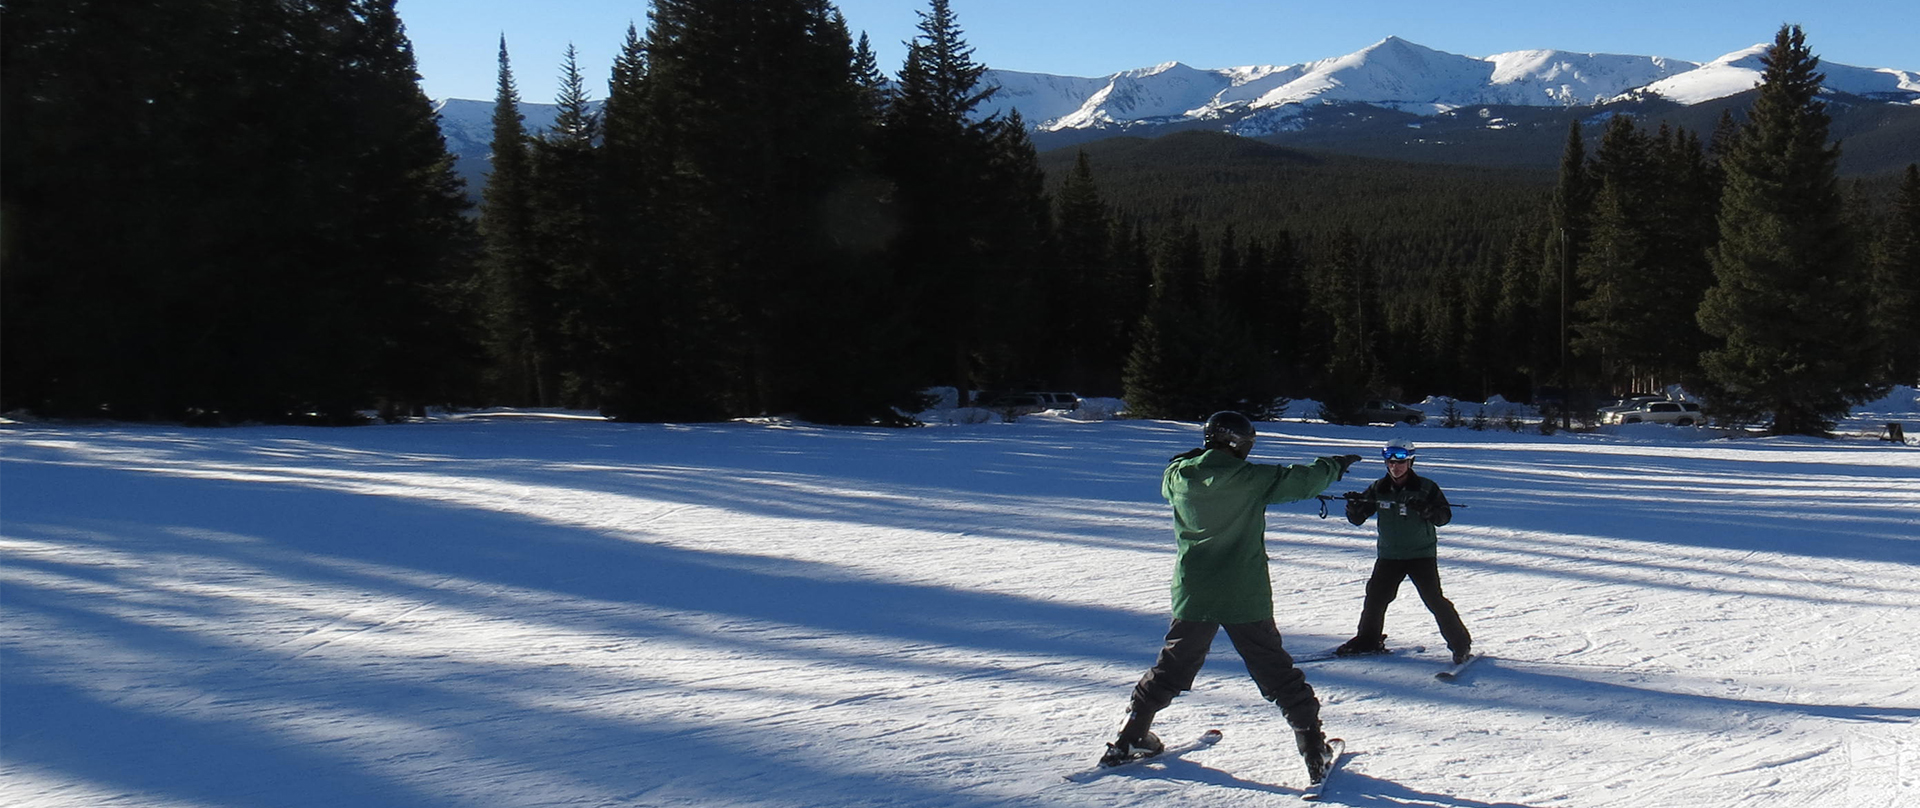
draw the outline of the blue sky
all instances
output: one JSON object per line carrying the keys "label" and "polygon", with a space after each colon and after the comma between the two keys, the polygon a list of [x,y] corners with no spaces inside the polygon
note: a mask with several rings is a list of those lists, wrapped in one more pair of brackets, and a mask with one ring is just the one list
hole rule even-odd
{"label": "blue sky", "polygon": [[[1309,3],[1206,0],[950,0],[976,59],[994,68],[1090,77],[1176,60],[1200,68],[1307,62],[1351,53],[1390,35],[1446,52],[1475,56],[1532,48],[1658,56],[1703,62],[1770,39],[1783,21],[1803,25],[1813,50],[1827,62],[1920,71],[1920,46],[1909,0],[1834,0],[1819,3],[1758,0],[1614,0],[1600,3],[1360,0]],[[522,101],[551,102],[565,48],[573,44],[593,98],[604,98],[606,77],[630,21],[644,32],[649,3],[638,0],[398,0],[430,98],[493,98],[498,37],[505,34]],[[925,0],[843,0],[837,3],[855,34],[868,33],[885,72],[897,73]]]}

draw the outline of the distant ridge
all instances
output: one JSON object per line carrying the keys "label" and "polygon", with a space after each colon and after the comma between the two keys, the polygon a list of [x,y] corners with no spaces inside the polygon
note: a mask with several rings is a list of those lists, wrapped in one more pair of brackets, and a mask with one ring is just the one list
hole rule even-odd
{"label": "distant ridge", "polygon": [[[1003,113],[1016,107],[1037,132],[1209,122],[1221,130],[1251,136],[1298,130],[1305,107],[1330,104],[1363,104],[1426,117],[1470,106],[1592,107],[1629,100],[1663,99],[1687,106],[1736,95],[1751,89],[1761,80],[1763,45],[1756,45],[1705,64],[1659,57],[1538,50],[1518,51],[1481,58],[1445,53],[1390,36],[1361,50],[1339,57],[1290,66],[1251,66],[1206,70],[1171,63],[1089,79],[989,69],[985,80],[1002,87],[986,111]],[[1865,68],[1823,63],[1827,91],[1877,102],[1920,106],[1920,73],[1888,68]]]}
{"label": "distant ridge", "polygon": [[[1723,109],[1743,114],[1750,93],[1761,77],[1762,44],[1704,63],[1650,56],[1527,50],[1477,57],[1445,53],[1391,35],[1352,54],[1295,65],[1202,69],[1172,62],[1091,78],[989,69],[983,80],[1000,88],[980,114],[1004,114],[1017,109],[1032,129],[1035,147],[1046,150],[1122,135],[1150,137],[1192,129],[1225,132],[1279,144],[1389,159],[1514,167],[1547,167],[1556,161],[1570,120],[1598,123],[1613,114],[1629,114],[1709,132]],[[1920,72],[1889,68],[1866,68],[1822,62],[1835,136],[1843,141],[1841,172],[1878,175],[1920,160]],[[474,196],[483,185],[491,138],[492,100],[447,99],[437,103],[443,133]],[[558,109],[550,104],[522,103],[526,128],[536,133],[551,126]]]}

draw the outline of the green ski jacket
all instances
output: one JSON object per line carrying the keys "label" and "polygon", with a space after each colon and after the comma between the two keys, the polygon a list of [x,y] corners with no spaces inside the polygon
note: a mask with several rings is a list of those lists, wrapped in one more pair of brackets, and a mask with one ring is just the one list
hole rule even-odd
{"label": "green ski jacket", "polygon": [[[1393,560],[1437,557],[1437,527],[1451,522],[1452,508],[1438,485],[1430,479],[1419,476],[1409,469],[1405,486],[1395,486],[1390,476],[1384,476],[1372,483],[1364,493],[1372,505],[1349,510],[1349,521],[1356,525],[1363,524],[1366,518],[1377,514],[1378,538],[1378,558]],[[1433,522],[1422,516],[1423,509],[1433,517]]]}
{"label": "green ski jacket", "polygon": [[1311,498],[1342,476],[1339,461],[1322,456],[1309,465],[1267,465],[1242,460],[1227,450],[1208,450],[1198,456],[1174,460],[1163,473],[1162,496],[1172,505],[1177,554],[1171,589],[1174,619],[1232,624],[1273,620],[1271,584],[1264,538],[1267,505]]}

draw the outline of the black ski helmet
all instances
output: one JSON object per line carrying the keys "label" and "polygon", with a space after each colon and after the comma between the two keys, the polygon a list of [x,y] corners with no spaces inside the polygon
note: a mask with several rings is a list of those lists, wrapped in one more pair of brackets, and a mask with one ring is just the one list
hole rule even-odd
{"label": "black ski helmet", "polygon": [[1249,455],[1255,440],[1255,430],[1250,420],[1243,414],[1233,411],[1219,411],[1210,416],[1203,427],[1203,443],[1206,448],[1228,450],[1243,460]]}

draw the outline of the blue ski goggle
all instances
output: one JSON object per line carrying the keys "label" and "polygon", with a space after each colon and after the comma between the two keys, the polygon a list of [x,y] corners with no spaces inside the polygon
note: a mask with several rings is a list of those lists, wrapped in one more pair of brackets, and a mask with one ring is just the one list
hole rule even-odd
{"label": "blue ski goggle", "polygon": [[1388,461],[1406,461],[1411,459],[1413,452],[1403,448],[1393,448],[1383,449],[1382,454],[1383,458]]}

